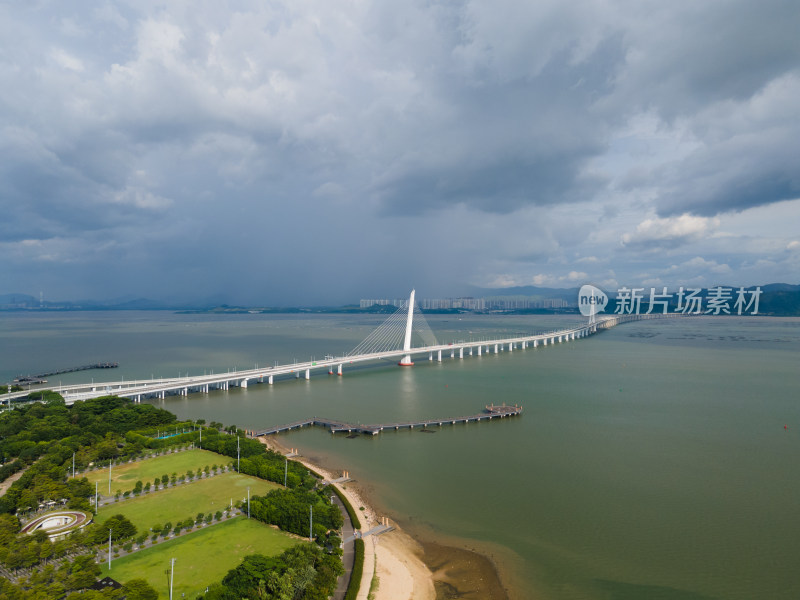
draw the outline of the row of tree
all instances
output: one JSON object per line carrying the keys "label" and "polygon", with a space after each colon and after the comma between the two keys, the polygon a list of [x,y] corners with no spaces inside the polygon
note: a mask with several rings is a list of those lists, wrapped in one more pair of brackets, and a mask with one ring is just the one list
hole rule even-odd
{"label": "row of tree", "polygon": [[310,490],[297,488],[293,489],[274,489],[265,496],[258,496],[251,498],[250,512],[252,517],[269,524],[277,525],[281,529],[307,538],[311,530],[310,525],[313,521],[313,536],[321,541],[330,530],[340,530],[343,524],[343,518],[337,505],[332,504],[325,488]]}
{"label": "row of tree", "polygon": [[210,587],[209,591],[203,596],[204,600],[239,600],[243,598],[256,598],[266,600],[327,600],[335,590],[337,578],[344,572],[340,559],[334,554],[328,554],[316,545],[306,544],[295,546],[276,557],[268,557],[261,555],[252,555],[245,557],[241,564],[227,574],[221,583]]}

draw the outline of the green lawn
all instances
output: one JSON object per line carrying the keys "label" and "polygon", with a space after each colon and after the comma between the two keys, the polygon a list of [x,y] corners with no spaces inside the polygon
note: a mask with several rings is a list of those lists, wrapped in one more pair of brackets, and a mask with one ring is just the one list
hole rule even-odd
{"label": "green lawn", "polygon": [[[197,449],[192,449],[159,456],[121,465],[113,465],[111,469],[111,495],[115,494],[118,490],[125,491],[132,490],[137,480],[141,480],[144,485],[165,474],[170,476],[175,473],[179,476],[184,474],[190,469],[194,471],[202,469],[207,465],[211,468],[215,463],[219,466],[228,464],[236,460],[213,452]],[[101,494],[108,495],[108,482],[109,476],[108,467],[85,474],[90,483],[98,482]]]}
{"label": "green lawn", "polygon": [[277,530],[253,520],[239,517],[192,533],[176,539],[159,543],[155,546],[116,560],[112,560],[110,573],[106,562],[102,566],[103,576],[109,575],[122,583],[135,578],[144,578],[159,592],[160,598],[169,598],[169,579],[170,559],[176,559],[174,566],[173,598],[182,598],[181,594],[192,600],[210,585],[221,580],[229,570],[237,566],[244,556],[251,554],[277,555],[300,541]]}
{"label": "green lawn", "polygon": [[155,524],[163,524],[168,521],[175,523],[196,515],[201,512],[206,514],[224,510],[229,505],[247,497],[247,488],[250,487],[251,496],[264,495],[271,490],[282,486],[274,483],[234,472],[229,472],[191,483],[187,483],[148,494],[139,497],[102,506],[95,520],[101,523],[113,515],[122,514],[135,524],[139,532],[147,531]]}

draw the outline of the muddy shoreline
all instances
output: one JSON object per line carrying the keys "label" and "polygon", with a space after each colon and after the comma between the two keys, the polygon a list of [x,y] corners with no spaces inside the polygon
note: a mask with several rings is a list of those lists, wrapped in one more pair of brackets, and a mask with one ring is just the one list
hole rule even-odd
{"label": "muddy shoreline", "polygon": [[509,596],[501,581],[497,568],[489,558],[475,551],[457,547],[444,545],[437,542],[417,539],[423,549],[422,560],[432,572],[437,600],[508,600]]}
{"label": "muddy shoreline", "polygon": [[[400,530],[414,541],[419,549],[418,556],[428,569],[433,583],[437,600],[509,600],[510,597],[500,577],[499,571],[491,558],[479,552],[461,547],[444,544],[436,540],[435,533],[425,534],[413,532],[399,523]],[[392,516],[375,499],[369,485],[362,482],[352,481],[345,485],[356,487],[364,501],[382,514]],[[332,466],[325,455],[314,455],[305,457],[310,463],[331,471],[342,468],[342,466]],[[271,436],[269,440],[262,440],[267,446],[285,454],[287,450],[276,437]]]}

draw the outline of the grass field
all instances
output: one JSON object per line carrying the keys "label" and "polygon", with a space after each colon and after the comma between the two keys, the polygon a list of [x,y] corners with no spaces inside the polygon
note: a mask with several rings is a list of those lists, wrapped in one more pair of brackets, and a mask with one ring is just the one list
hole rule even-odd
{"label": "grass field", "polygon": [[[221,466],[231,463],[234,459],[213,452],[197,449],[192,449],[160,456],[122,465],[113,465],[111,471],[111,496],[119,490],[128,491],[133,489],[136,481],[141,480],[144,485],[165,474],[171,476],[173,472],[179,476],[184,474],[190,469],[194,471],[215,465]],[[85,475],[91,484],[98,482],[100,493],[108,495],[108,486],[109,474],[107,468],[90,472]]]}
{"label": "grass field", "polygon": [[300,541],[254,520],[239,517],[173,540],[162,542],[153,547],[113,561],[109,572],[107,562],[102,565],[103,576],[109,575],[116,580],[123,583],[135,578],[144,578],[158,591],[160,598],[169,598],[169,579],[170,559],[175,558],[173,589],[173,598],[194,598],[205,591],[206,587],[221,580],[229,570],[237,566],[244,556],[251,554],[277,555]]}
{"label": "grass field", "polygon": [[209,478],[144,495],[139,497],[102,506],[95,520],[101,523],[113,515],[122,514],[135,524],[140,533],[146,531],[155,524],[163,524],[168,521],[174,523],[195,516],[201,512],[206,514],[224,510],[233,500],[234,504],[247,496],[247,489],[249,485],[251,496],[264,495],[271,490],[282,486],[263,480],[233,472],[229,472]]}

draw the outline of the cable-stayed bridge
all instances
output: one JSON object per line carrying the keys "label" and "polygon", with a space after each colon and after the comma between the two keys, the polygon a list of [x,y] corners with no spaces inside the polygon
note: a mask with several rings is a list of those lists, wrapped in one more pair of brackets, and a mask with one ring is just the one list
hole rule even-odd
{"label": "cable-stayed bridge", "polygon": [[[68,404],[110,394],[130,398],[136,403],[148,398],[164,398],[168,395],[187,395],[191,393],[208,393],[215,390],[227,390],[233,387],[245,388],[258,383],[273,384],[279,378],[292,377],[310,379],[313,372],[325,371],[329,374],[342,375],[346,366],[379,361],[396,360],[401,367],[411,367],[416,359],[442,362],[445,358],[459,359],[486,354],[538,348],[580,339],[625,322],[676,315],[612,315],[594,318],[583,324],[551,332],[485,340],[442,343],[438,341],[415,302],[415,292],[411,291],[410,299],[351,351],[342,356],[327,356],[323,359],[276,366],[183,377],[70,385],[57,388]],[[29,391],[4,394],[1,400],[11,400],[27,396]]]}

